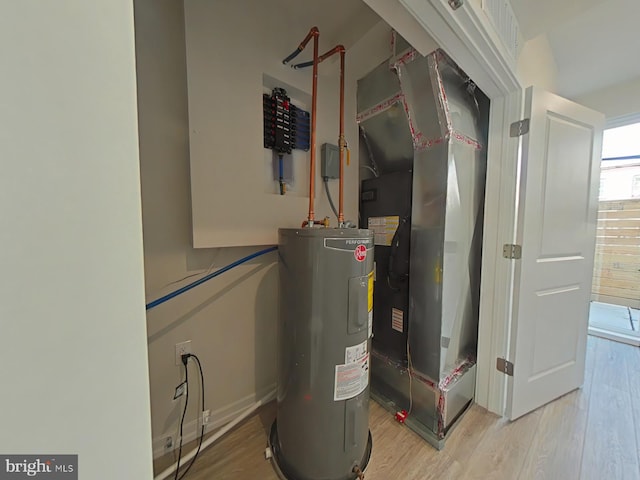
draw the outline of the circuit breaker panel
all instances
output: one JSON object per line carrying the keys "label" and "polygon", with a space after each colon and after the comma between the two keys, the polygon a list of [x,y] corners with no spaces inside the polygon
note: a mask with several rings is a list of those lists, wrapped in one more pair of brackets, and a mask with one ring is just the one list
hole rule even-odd
{"label": "circuit breaker panel", "polygon": [[[276,177],[280,185],[280,194],[284,196],[286,192],[285,161],[284,155],[290,155],[294,149],[308,151],[310,147],[310,113],[292,104],[284,88],[273,88],[271,95],[263,93],[263,104],[264,148],[271,149],[277,157]],[[287,161],[291,161],[290,157]]]}

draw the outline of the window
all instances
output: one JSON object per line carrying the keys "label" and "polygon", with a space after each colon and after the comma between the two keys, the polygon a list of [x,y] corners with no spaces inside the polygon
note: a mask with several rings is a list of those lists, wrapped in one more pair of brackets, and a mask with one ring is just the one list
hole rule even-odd
{"label": "window", "polygon": [[604,130],[599,201],[622,200],[633,198],[640,198],[640,123]]}
{"label": "window", "polygon": [[632,185],[631,190],[632,188],[632,192],[631,194],[632,198],[636,198],[640,197],[640,174],[637,174],[633,176],[632,181]]}

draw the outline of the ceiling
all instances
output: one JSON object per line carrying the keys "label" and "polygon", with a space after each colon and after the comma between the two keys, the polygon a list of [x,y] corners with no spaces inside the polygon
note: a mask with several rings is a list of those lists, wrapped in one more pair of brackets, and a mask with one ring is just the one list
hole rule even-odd
{"label": "ceiling", "polygon": [[[631,80],[640,77],[640,0],[510,0],[525,40],[545,35],[551,49],[557,69],[556,93],[572,98]],[[324,0],[320,2],[292,2],[284,12],[284,23],[294,28],[315,24],[319,26],[322,32],[321,51],[336,43],[342,43],[348,48],[381,19],[361,0]]]}
{"label": "ceiling", "polygon": [[529,40],[540,35],[546,35],[554,57],[558,72],[557,83],[558,94],[574,97],[608,87],[640,77],[640,0],[510,0],[525,40]]}
{"label": "ceiling", "polygon": [[339,43],[349,48],[379,21],[380,17],[374,12],[361,0],[285,1],[278,2],[287,8],[281,8],[282,24],[291,30],[297,29],[306,33],[310,26],[316,25],[321,30],[320,47],[321,53]]}

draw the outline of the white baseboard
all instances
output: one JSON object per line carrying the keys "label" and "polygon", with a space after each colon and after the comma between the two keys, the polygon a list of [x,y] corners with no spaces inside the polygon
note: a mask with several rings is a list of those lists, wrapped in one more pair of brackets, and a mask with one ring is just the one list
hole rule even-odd
{"label": "white baseboard", "polygon": [[[211,420],[205,427],[205,434],[212,432],[225,425],[235,418],[243,411],[261,399],[263,399],[276,389],[276,384],[274,383],[231,404],[211,412]],[[153,458],[156,459],[178,448],[179,438],[179,424],[176,424],[173,430],[164,432],[153,439]],[[199,419],[194,419],[185,423],[183,427],[183,445],[197,438],[200,434],[201,425]],[[165,445],[167,437],[172,437],[173,448],[165,449]]]}
{"label": "white baseboard", "polygon": [[590,335],[599,337],[635,346],[637,347],[640,346],[640,337],[638,336],[628,335],[624,334],[601,329],[599,328],[589,326],[588,331]]}

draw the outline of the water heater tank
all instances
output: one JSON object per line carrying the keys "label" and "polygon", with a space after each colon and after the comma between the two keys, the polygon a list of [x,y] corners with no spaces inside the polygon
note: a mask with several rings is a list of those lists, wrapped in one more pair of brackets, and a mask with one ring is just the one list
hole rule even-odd
{"label": "water heater tank", "polygon": [[369,403],[369,360],[373,297],[373,234],[368,230],[346,229],[304,228],[279,230],[279,246],[280,300],[279,305],[277,418],[271,430],[270,443],[276,464],[287,480],[349,480],[357,478],[357,472],[364,470],[371,454],[371,438],[368,425]]}

